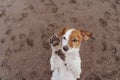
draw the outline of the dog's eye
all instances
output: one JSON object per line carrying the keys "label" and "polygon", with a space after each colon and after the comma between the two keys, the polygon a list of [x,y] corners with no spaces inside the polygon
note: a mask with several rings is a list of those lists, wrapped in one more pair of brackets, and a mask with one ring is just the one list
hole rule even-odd
{"label": "dog's eye", "polygon": [[67,40],[65,39],[67,38],[63,37],[64,40]]}
{"label": "dog's eye", "polygon": [[74,39],[71,41],[76,42],[79,40]]}

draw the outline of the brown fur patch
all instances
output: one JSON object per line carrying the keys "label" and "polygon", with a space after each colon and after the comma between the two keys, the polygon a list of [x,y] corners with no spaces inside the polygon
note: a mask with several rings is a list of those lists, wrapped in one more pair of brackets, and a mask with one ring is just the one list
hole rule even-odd
{"label": "brown fur patch", "polygon": [[58,35],[60,38],[65,34],[68,29],[66,26],[65,28],[61,29],[58,34]]}
{"label": "brown fur patch", "polygon": [[69,42],[68,43],[71,48],[75,47],[79,47],[81,43],[82,39],[82,38],[81,34],[79,30],[73,30],[70,36]]}

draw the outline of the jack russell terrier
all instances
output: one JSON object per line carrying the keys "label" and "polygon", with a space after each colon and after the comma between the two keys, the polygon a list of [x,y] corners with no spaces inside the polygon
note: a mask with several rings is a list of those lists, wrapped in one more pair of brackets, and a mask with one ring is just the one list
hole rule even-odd
{"label": "jack russell terrier", "polygon": [[52,50],[52,54],[50,60],[51,70],[53,71],[51,80],[77,80],[77,78],[80,78],[81,70],[81,59],[79,54],[80,46],[82,41],[87,40],[92,36],[92,33],[86,31],[73,29],[64,28],[57,34],[59,35],[54,34],[50,39],[50,43]]}

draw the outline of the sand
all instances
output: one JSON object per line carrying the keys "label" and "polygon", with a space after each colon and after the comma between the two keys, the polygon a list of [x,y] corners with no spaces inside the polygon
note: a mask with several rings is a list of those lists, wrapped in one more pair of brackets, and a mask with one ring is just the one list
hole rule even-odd
{"label": "sand", "polygon": [[82,70],[81,79],[77,79],[80,80],[120,80],[120,0],[0,0],[0,80],[50,80],[51,75],[50,66],[49,60],[51,55],[51,49],[49,43],[49,38],[54,34],[52,33],[57,33],[61,28],[66,27],[81,29],[89,31],[93,33],[93,38],[87,41],[82,42],[80,53],[82,61]]}

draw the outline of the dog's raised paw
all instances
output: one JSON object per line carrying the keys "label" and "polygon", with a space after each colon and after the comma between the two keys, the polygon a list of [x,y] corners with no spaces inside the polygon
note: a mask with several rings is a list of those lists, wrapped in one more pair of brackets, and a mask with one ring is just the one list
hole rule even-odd
{"label": "dog's raised paw", "polygon": [[50,44],[52,44],[54,46],[58,46],[60,42],[60,40],[58,36],[54,34],[50,39]]}
{"label": "dog's raised paw", "polygon": [[59,57],[64,61],[65,61],[65,53],[60,49],[57,51],[55,51],[56,55],[57,53]]}

